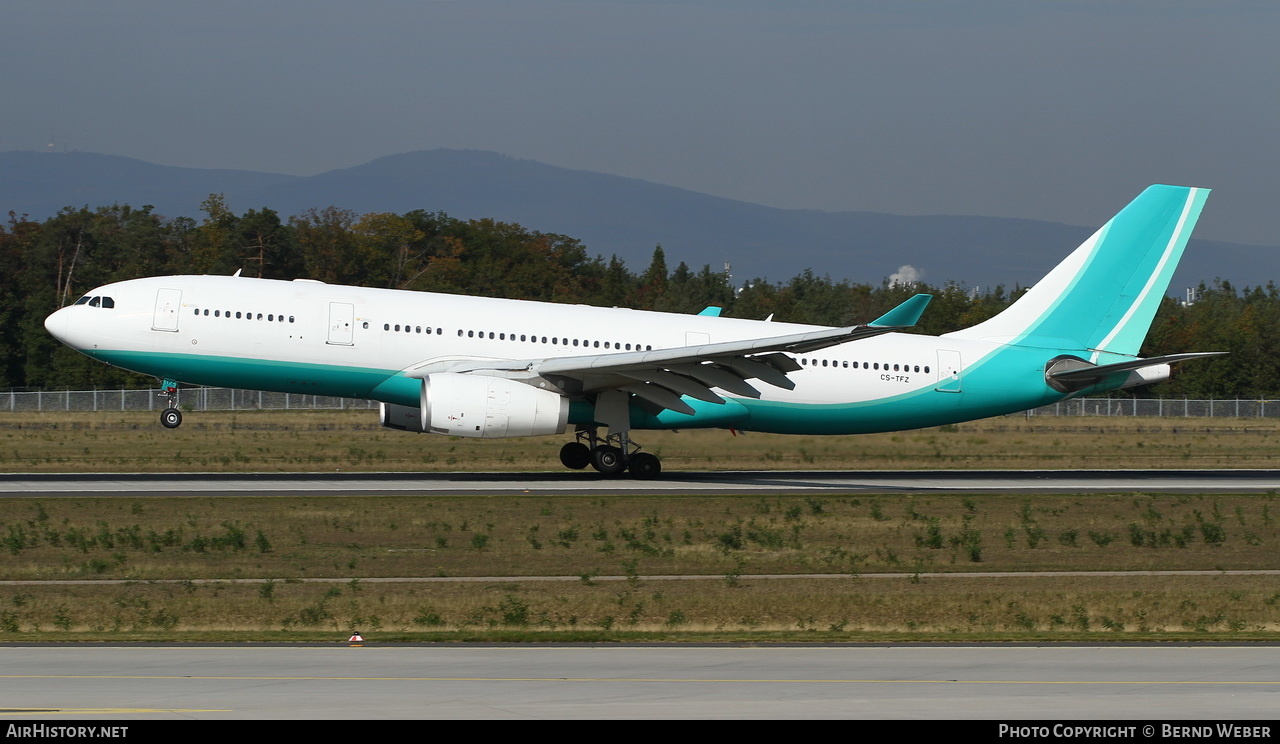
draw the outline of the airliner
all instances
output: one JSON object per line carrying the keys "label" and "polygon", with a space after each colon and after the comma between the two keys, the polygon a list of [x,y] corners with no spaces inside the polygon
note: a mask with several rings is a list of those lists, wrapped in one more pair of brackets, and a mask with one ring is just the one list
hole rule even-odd
{"label": "airliner", "polygon": [[827,327],[721,317],[716,307],[694,315],[336,285],[305,279],[283,281],[231,276],[162,276],[102,285],[46,318],[46,329],[61,342],[101,362],[157,377],[168,403],[160,422],[171,429],[182,424],[178,392],[184,383],[378,400],[380,424],[391,429],[463,437],[498,438],[573,434],[559,454],[565,467],[652,479],[662,464],[630,437],[633,430],[710,428],[809,435],[869,433],[920,428],[996,416],[1167,379],[1173,364],[1215,352],[1140,358],[1139,350],[1210,190],[1157,184],[1149,187],[1002,313],[969,328],[938,336],[903,333],[922,315],[931,297],[920,293],[866,325]]}

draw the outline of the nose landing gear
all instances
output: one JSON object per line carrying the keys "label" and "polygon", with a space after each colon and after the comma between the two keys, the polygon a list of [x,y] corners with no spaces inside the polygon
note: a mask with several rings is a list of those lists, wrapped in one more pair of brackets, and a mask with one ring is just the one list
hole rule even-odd
{"label": "nose landing gear", "polygon": [[166,428],[174,429],[180,426],[182,422],[182,412],[178,409],[179,389],[177,381],[166,379],[161,383],[161,395],[165,397],[167,404],[160,417],[161,424]]}

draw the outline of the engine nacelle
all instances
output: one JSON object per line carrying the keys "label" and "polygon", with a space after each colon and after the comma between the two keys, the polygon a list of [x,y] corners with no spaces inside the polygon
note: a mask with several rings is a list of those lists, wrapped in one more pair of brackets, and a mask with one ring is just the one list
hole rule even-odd
{"label": "engine nacelle", "polygon": [[408,431],[480,438],[500,438],[560,434],[566,430],[569,406],[568,399],[557,392],[536,388],[513,380],[475,375],[444,373],[427,376],[422,382],[419,408],[383,403],[380,407],[380,423],[385,427]]}

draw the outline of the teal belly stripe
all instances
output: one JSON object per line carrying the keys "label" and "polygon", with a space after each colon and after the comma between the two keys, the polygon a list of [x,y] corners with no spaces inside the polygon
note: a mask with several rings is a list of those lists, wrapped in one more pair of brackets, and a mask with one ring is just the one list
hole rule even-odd
{"label": "teal belly stripe", "polygon": [[[162,378],[166,377],[191,384],[270,391],[385,400],[411,406],[418,406],[417,380],[399,376],[397,371],[354,367],[202,355],[102,350],[84,350],[87,355],[115,366]],[[375,389],[388,397],[374,396]],[[389,378],[401,381],[392,385]]]}

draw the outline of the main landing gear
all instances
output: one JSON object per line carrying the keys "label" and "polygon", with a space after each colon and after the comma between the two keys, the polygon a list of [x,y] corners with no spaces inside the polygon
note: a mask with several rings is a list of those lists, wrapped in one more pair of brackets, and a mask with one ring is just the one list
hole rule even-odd
{"label": "main landing gear", "polygon": [[560,452],[561,462],[568,468],[578,470],[591,466],[605,476],[617,476],[628,470],[633,477],[640,479],[655,479],[661,472],[661,461],[654,455],[640,451],[640,447],[630,440],[626,431],[610,434],[601,438],[596,427],[587,427],[576,431],[577,440],[564,445]]}
{"label": "main landing gear", "polygon": [[179,389],[177,381],[165,379],[161,386],[162,390],[161,395],[165,397],[167,404],[160,417],[161,424],[166,428],[174,429],[180,426],[182,422],[182,412],[178,409]]}

